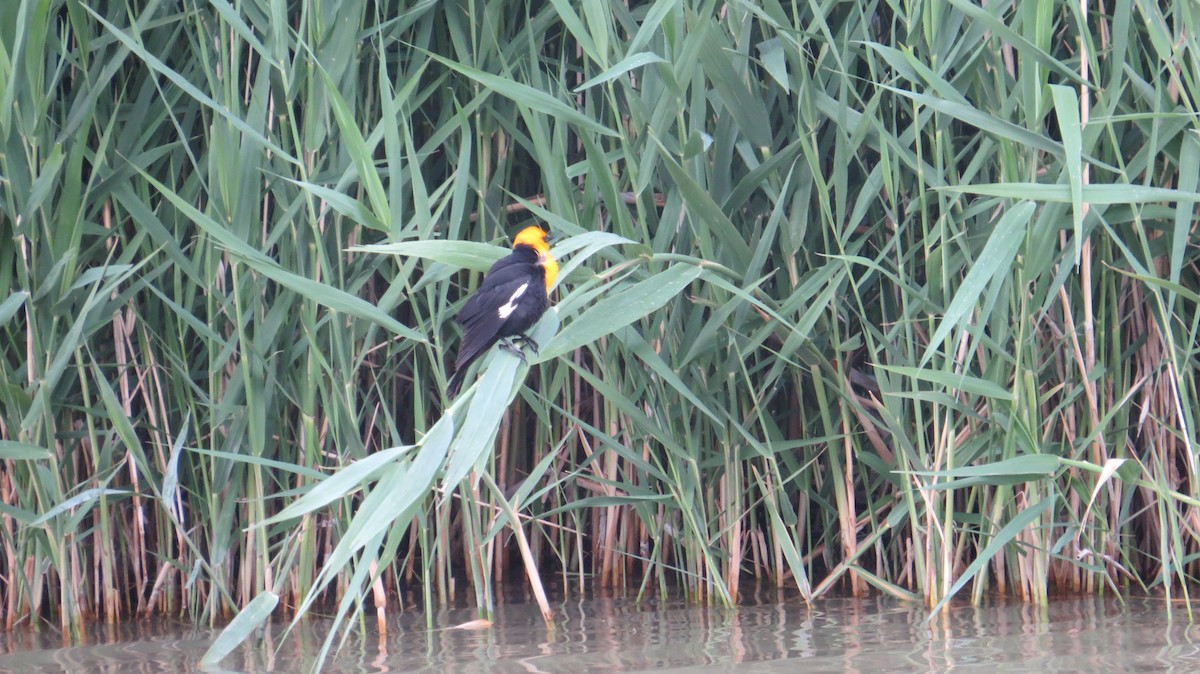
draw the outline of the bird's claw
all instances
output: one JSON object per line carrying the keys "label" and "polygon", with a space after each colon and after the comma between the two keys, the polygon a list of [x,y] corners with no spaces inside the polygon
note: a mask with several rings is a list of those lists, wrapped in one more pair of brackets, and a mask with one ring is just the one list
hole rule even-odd
{"label": "bird's claw", "polygon": [[538,355],[540,347],[536,341],[527,335],[522,333],[513,337],[513,342],[519,342],[524,347],[528,347],[534,355]]}
{"label": "bird's claw", "polygon": [[526,357],[523,351],[519,346],[515,345],[513,340],[507,338],[500,340],[499,345],[501,349],[514,355],[522,361],[527,363]]}
{"label": "bird's claw", "polygon": [[524,334],[520,334],[500,340],[499,344],[502,349],[518,357],[524,362],[528,362],[523,349],[527,346],[536,356],[539,352],[539,346],[535,340]]}

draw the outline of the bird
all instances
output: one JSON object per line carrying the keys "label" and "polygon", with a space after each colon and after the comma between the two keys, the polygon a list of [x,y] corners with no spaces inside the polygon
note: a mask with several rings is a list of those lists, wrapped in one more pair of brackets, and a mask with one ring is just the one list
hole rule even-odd
{"label": "bird", "polygon": [[530,226],[521,230],[514,239],[512,252],[492,265],[478,289],[467,300],[455,317],[455,321],[463,326],[464,334],[455,359],[453,373],[447,385],[447,397],[451,399],[457,395],[470,364],[497,342],[523,359],[525,354],[513,342],[528,346],[536,353],[539,347],[526,333],[546,311],[550,304],[549,293],[558,275],[559,265],[549,251],[548,232],[539,226]]}

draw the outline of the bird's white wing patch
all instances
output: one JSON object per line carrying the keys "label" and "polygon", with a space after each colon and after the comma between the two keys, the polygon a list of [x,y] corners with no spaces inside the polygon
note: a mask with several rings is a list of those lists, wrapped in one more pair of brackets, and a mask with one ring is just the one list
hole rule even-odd
{"label": "bird's white wing patch", "polygon": [[498,315],[501,320],[506,320],[517,308],[516,304],[518,300],[526,291],[529,284],[526,282],[517,287],[507,302],[498,308]]}

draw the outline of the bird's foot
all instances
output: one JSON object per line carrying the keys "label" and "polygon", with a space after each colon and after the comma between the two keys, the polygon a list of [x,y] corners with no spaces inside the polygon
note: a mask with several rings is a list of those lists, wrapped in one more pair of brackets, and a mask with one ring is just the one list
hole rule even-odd
{"label": "bird's foot", "polygon": [[513,343],[517,340],[506,338],[499,341],[499,345],[501,349],[514,355],[519,358],[523,362],[527,362],[526,356],[521,348]]}
{"label": "bird's foot", "polygon": [[524,362],[528,362],[523,349],[527,347],[536,356],[539,352],[539,346],[537,342],[527,335],[522,333],[500,340],[499,344],[500,348],[518,357]]}
{"label": "bird's foot", "polygon": [[512,341],[520,344],[522,348],[527,347],[532,351],[534,355],[538,355],[540,347],[537,342],[526,334],[522,333],[513,337]]}

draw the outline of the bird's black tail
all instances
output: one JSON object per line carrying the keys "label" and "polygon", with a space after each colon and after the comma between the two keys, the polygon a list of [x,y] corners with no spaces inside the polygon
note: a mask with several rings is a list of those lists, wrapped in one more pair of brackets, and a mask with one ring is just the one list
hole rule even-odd
{"label": "bird's black tail", "polygon": [[448,400],[452,400],[457,397],[470,364],[476,359],[472,357],[465,362],[457,363],[454,371],[447,385],[446,395]]}
{"label": "bird's black tail", "polygon": [[448,383],[446,392],[448,400],[453,400],[457,395],[461,386],[465,371],[460,369],[454,372]]}

